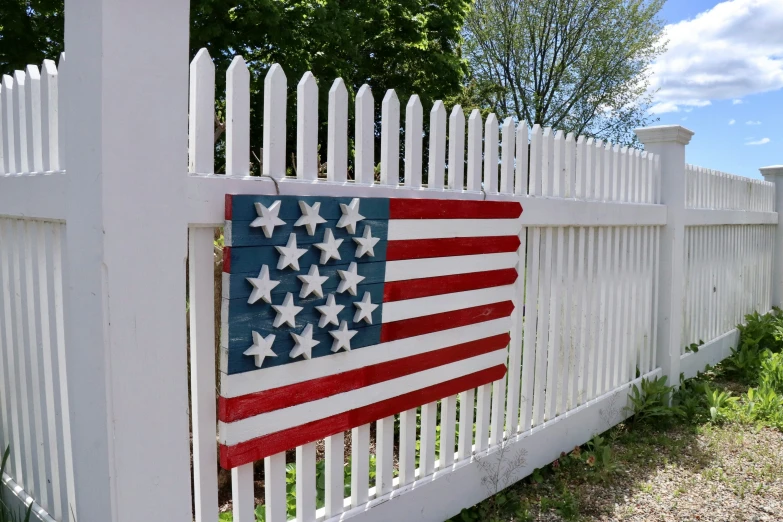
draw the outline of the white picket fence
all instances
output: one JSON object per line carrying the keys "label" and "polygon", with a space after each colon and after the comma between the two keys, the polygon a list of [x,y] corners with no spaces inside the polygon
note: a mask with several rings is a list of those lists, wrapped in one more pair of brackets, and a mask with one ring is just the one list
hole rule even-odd
{"label": "white picket fence", "polygon": [[[160,354],[184,351],[161,340],[151,349],[134,338],[150,317],[117,314],[109,305],[91,321],[99,332],[121,332],[105,339],[106,346],[125,346],[141,359],[136,366],[107,364],[105,384],[109,404],[95,416],[105,433],[77,420],[96,406],[69,399],[69,389],[82,395],[96,368],[70,362],[84,360],[81,346],[69,344],[79,325],[68,318],[86,272],[74,261],[100,259],[75,247],[91,229],[78,212],[84,202],[118,202],[121,196],[71,190],[60,144],[69,137],[58,117],[58,75],[53,63],[46,61],[40,81],[34,67],[3,80],[1,92],[0,265],[1,444],[12,446],[12,457],[2,481],[21,502],[33,503],[40,520],[113,520],[140,520],[142,514],[173,520],[190,520],[188,439],[181,416],[159,424],[188,395],[184,380],[189,367],[195,521],[214,522],[218,517],[216,421],[214,234],[224,221],[224,194],[291,194],[518,201],[524,209],[512,325],[507,378],[421,407],[421,431],[416,430],[417,408],[377,421],[373,440],[369,424],[351,430],[351,495],[344,489],[344,434],[295,448],[296,509],[287,511],[285,452],[264,459],[265,520],[443,520],[494,493],[489,469],[497,469],[514,482],[626,418],[629,388],[644,378],[689,376],[726,356],[727,347],[736,345],[736,325],[746,313],[769,310],[781,272],[772,262],[779,236],[775,185],[685,166],[683,153],[692,133],[678,126],[639,129],[645,152],[507,119],[503,122],[436,102],[430,112],[428,183],[423,185],[423,107],[417,96],[407,99],[403,121],[400,102],[393,90],[382,94],[379,156],[374,149],[376,117],[371,87],[359,87],[354,98],[355,156],[348,156],[349,90],[340,78],[329,89],[326,177],[318,176],[318,82],[309,72],[296,85],[297,114],[285,114],[289,89],[283,67],[272,65],[264,83],[262,177],[251,177],[249,72],[239,56],[227,72],[225,174],[214,174],[215,67],[205,49],[190,64],[188,172],[166,172],[167,179],[132,194],[134,208],[152,222],[182,213],[184,228],[163,230],[183,244],[156,242],[154,250],[109,250],[124,253],[127,268],[153,255],[175,263],[188,237],[187,265],[145,277],[182,282],[156,289],[155,295],[116,294],[111,263],[103,265],[103,302],[143,308],[159,299],[183,298],[186,267],[189,281],[190,360]],[[231,471],[234,521],[255,521],[254,469],[251,463]],[[110,226],[102,242],[136,241],[158,233],[127,216],[122,237]],[[297,128],[296,177],[286,177],[286,129],[293,119]],[[163,311],[173,338],[185,340],[182,308]],[[325,463],[324,505],[317,510],[316,461],[322,446]],[[91,444],[117,454],[109,468],[96,468]],[[160,401],[141,401],[123,389],[135,383]],[[697,353],[685,352],[685,345],[706,340]],[[171,373],[171,379],[145,375],[160,368]],[[166,201],[151,194],[158,188],[165,191],[173,179]],[[371,447],[375,458],[375,482],[370,482]],[[400,144],[404,138],[405,158],[400,166]],[[380,176],[375,180],[376,158],[380,157]]]}

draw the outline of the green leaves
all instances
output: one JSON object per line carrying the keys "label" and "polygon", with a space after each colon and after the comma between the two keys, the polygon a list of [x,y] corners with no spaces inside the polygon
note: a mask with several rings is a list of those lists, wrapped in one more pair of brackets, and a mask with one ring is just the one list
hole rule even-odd
{"label": "green leaves", "polygon": [[665,375],[654,380],[643,379],[638,387],[635,383],[629,396],[634,423],[648,422],[665,424],[675,418],[685,416],[682,408],[676,405],[669,405],[669,397],[675,388],[666,384],[667,380]]}

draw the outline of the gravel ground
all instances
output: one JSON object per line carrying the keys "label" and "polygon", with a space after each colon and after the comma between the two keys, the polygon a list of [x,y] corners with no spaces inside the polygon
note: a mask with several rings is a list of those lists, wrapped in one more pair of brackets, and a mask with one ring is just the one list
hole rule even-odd
{"label": "gravel ground", "polygon": [[565,470],[539,484],[527,480],[514,488],[529,508],[532,519],[538,521],[721,521],[783,521],[783,434],[776,430],[734,425],[716,426],[704,425],[674,428],[666,431],[622,432],[622,427],[612,446],[616,457],[617,469],[605,482],[585,481],[581,475]]}

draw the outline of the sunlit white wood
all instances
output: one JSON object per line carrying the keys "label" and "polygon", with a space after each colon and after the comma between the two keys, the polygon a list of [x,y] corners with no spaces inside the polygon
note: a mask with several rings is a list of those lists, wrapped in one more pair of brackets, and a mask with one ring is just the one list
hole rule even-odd
{"label": "sunlit white wood", "polygon": [[206,48],[202,48],[197,53],[190,65],[189,126],[189,172],[214,173],[214,125],[215,67]]}
{"label": "sunlit white wood", "polygon": [[594,199],[598,200],[602,199],[604,188],[604,172],[605,148],[602,140],[596,140],[595,144],[594,163],[592,173],[593,182],[592,183],[594,191],[593,195]]}
{"label": "sunlit white wood", "polygon": [[340,432],[325,439],[325,465],[324,469],[325,479],[325,516],[330,517],[342,513],[344,504],[344,433]]}
{"label": "sunlit white wood", "polygon": [[56,171],[60,169],[59,154],[59,105],[58,72],[54,62],[48,59],[43,61],[41,72],[41,105],[42,121],[41,125],[42,133],[42,163],[44,171]]}
{"label": "sunlit white wood", "polygon": [[587,302],[588,288],[588,283],[585,271],[586,266],[585,247],[587,228],[581,227],[577,231],[578,239],[576,276],[578,283],[574,300],[577,313],[574,319],[574,350],[577,355],[576,367],[577,378],[572,381],[574,387],[571,394],[572,407],[583,403],[586,395],[585,391],[587,380],[585,368],[589,355],[585,349],[586,341],[585,329],[588,318]]}
{"label": "sunlit white wood", "polygon": [[564,136],[563,131],[559,130],[555,133],[553,148],[553,175],[554,179],[553,188],[553,195],[557,197],[566,197],[566,188],[565,165]]}
{"label": "sunlit white wood", "polygon": [[228,69],[226,75],[226,175],[245,176],[250,174],[250,75],[245,62],[241,56],[235,56]]}
{"label": "sunlit white wood", "polygon": [[[534,378],[536,369],[536,332],[537,328],[539,273],[540,257],[541,229],[537,227],[533,228],[528,227],[526,231],[528,236],[527,247],[527,256],[525,264],[525,294],[524,337],[523,346],[528,348],[523,350],[520,404],[520,431],[525,432],[532,427],[533,411]],[[518,275],[522,279],[522,272]]]}
{"label": "sunlit white wood", "polygon": [[[265,491],[264,490],[265,502],[265,516],[267,522],[285,522],[287,518],[286,466],[285,452],[281,452],[264,459]],[[245,466],[252,467],[252,463]]]}
{"label": "sunlit white wood", "polygon": [[[254,488],[253,477],[253,464],[251,463],[231,469],[232,487],[232,504],[233,520],[239,522],[255,522]],[[267,504],[270,502],[274,503],[274,500],[267,497]],[[269,478],[267,478],[267,487],[271,490],[269,483]]]}
{"label": "sunlit white wood", "polygon": [[487,384],[477,388],[476,424],[475,425],[475,448],[476,452],[486,450],[488,446],[488,434],[490,417],[492,384]]}
{"label": "sunlit white wood", "polygon": [[439,100],[435,102],[430,113],[430,132],[428,178],[428,188],[438,189],[443,188],[445,167],[446,139],[446,111],[442,101]]}
{"label": "sunlit white wood", "polygon": [[423,164],[422,155],[423,123],[423,109],[418,95],[412,95],[406,106],[405,154],[405,186],[412,188],[420,188],[422,184],[422,168]]}
{"label": "sunlit white wood", "polygon": [[574,265],[575,231],[574,227],[570,227],[564,231],[567,232],[567,250],[564,255],[566,266],[563,276],[565,280],[563,292],[563,316],[564,324],[561,336],[562,352],[562,377],[559,381],[558,406],[556,410],[558,414],[566,412],[569,408],[571,384],[576,373],[577,357],[573,350],[573,340],[572,319],[574,315],[573,302],[575,286],[574,273]]}
{"label": "sunlit white wood", "polygon": [[464,174],[465,164],[465,119],[464,114],[460,105],[455,105],[449,117],[448,182],[448,188],[452,190],[462,190],[465,185],[465,178]]}
{"label": "sunlit white wood", "polygon": [[552,128],[546,127],[543,131],[541,142],[541,170],[542,190],[541,194],[545,196],[554,196],[554,134]]}
{"label": "sunlit white wood", "polygon": [[393,474],[394,426],[395,420],[394,416],[389,416],[376,421],[376,482],[375,487],[376,495],[382,495],[391,491],[393,486]]}
{"label": "sunlit white wood", "polygon": [[502,193],[507,193],[509,194],[514,192],[514,150],[515,146],[514,123],[513,118],[509,117],[504,120],[502,127],[502,146],[501,167],[499,191]]}
{"label": "sunlit white wood", "polygon": [[517,125],[516,136],[516,157],[514,189],[514,194],[528,194],[528,152],[529,148],[528,135],[528,129],[527,122],[522,121]]}
{"label": "sunlit white wood", "polygon": [[374,172],[375,168],[374,155],[374,144],[375,136],[374,127],[375,123],[374,116],[374,99],[369,85],[363,84],[357,93],[355,103],[355,149],[354,178],[357,183],[368,184],[374,183]]}
{"label": "sunlit white wood", "polygon": [[565,164],[566,192],[564,193],[564,197],[574,198],[577,197],[575,192],[576,176],[576,163],[577,158],[576,151],[576,145],[573,133],[568,133],[565,142]]}
{"label": "sunlit white wood", "polygon": [[318,179],[318,88],[315,76],[308,70],[297,85],[297,152],[296,173],[298,179],[313,180]]}
{"label": "sunlit white wood", "polygon": [[584,148],[585,152],[584,157],[584,181],[584,197],[587,199],[595,199],[595,189],[594,185],[595,177],[595,156],[597,152],[594,139],[590,136],[585,142]]}
{"label": "sunlit white wood", "polygon": [[549,331],[550,309],[550,287],[552,273],[554,236],[552,227],[547,227],[545,231],[544,247],[545,253],[543,264],[543,274],[539,283],[541,296],[539,303],[540,318],[538,324],[538,333],[536,341],[535,388],[533,395],[533,425],[536,426],[545,421],[545,411],[546,399],[545,394],[548,383],[547,365],[548,361]]}
{"label": "sunlit white wood", "polygon": [[[218,516],[217,475],[217,448],[215,443],[216,429],[215,381],[214,280],[214,230],[210,228],[190,228],[189,233],[189,253],[188,258],[189,288],[190,354],[191,414],[193,438],[193,461],[195,522],[213,521]],[[252,493],[252,471],[248,476],[236,476],[238,487],[248,488],[248,483],[241,484],[242,480],[248,480]]]}
{"label": "sunlit white wood", "polygon": [[580,199],[585,197],[585,183],[587,160],[587,151],[586,138],[583,136],[578,136],[576,143],[576,159],[574,191],[574,197]]}
{"label": "sunlit white wood", "polygon": [[435,462],[435,455],[437,404],[435,401],[421,406],[421,423],[420,446],[419,477],[422,478],[433,473]]}
{"label": "sunlit white wood", "polygon": [[351,429],[351,458],[351,507],[357,507],[367,502],[369,495],[369,459],[370,427],[369,423],[364,425]]}
{"label": "sunlit white wood", "polygon": [[27,97],[26,88],[26,80],[24,71],[16,70],[13,75],[14,81],[14,88],[15,100],[14,109],[15,130],[16,134],[15,141],[15,150],[17,158],[18,169],[18,173],[27,173],[31,171],[30,166],[31,153],[28,132],[28,127],[30,123],[26,113],[26,101]]}
{"label": "sunlit white wood", "polygon": [[[286,177],[286,119],[287,97],[287,78],[281,66],[275,63],[270,68],[264,80],[264,110],[262,174],[279,179]],[[266,522],[271,522],[268,517]]]}
{"label": "sunlit white wood", "polygon": [[468,122],[468,140],[467,179],[467,190],[478,192],[481,190],[482,162],[482,121],[480,110],[474,109],[471,113]]}
{"label": "sunlit white wood", "polygon": [[473,439],[474,413],[475,390],[471,389],[459,394],[459,431],[457,455],[457,460],[462,461],[466,460],[472,455]]}
{"label": "sunlit white wood", "polygon": [[456,444],[455,437],[456,410],[457,396],[450,396],[441,400],[441,404],[440,445],[438,458],[439,462],[439,469],[443,469],[452,465],[454,461]]}
{"label": "sunlit white wood", "polygon": [[415,408],[400,413],[399,458],[399,485],[402,486],[412,483],[415,478],[416,430],[417,409]]}
{"label": "sunlit white wood", "polygon": [[493,113],[487,116],[487,121],[484,127],[484,190],[488,193],[493,194],[498,191],[498,117]]}
{"label": "sunlit white wood", "polygon": [[14,107],[15,105],[15,89],[13,79],[10,75],[3,75],[2,80],[2,105],[3,129],[4,131],[2,137],[3,141],[4,159],[4,173],[19,173],[18,161],[18,157],[16,153],[16,141],[17,131]]}
{"label": "sunlit white wood", "polygon": [[328,115],[327,173],[327,180],[334,182],[344,182],[347,178],[347,145],[348,123],[348,94],[343,80],[339,78],[333,82],[329,92]]}
{"label": "sunlit white wood", "polygon": [[296,517],[297,521],[306,522],[314,522],[316,518],[316,444],[312,442],[296,448]]}
{"label": "sunlit white wood", "polygon": [[512,313],[512,325],[510,333],[508,368],[508,383],[506,415],[507,437],[513,436],[519,429],[519,418],[522,365],[522,342],[524,331],[524,304],[525,258],[527,246],[527,229],[523,229],[519,234],[520,246],[518,250],[518,261],[516,266],[517,278],[513,286],[512,302],[514,303],[514,309]]}
{"label": "sunlit white wood", "polygon": [[554,246],[556,263],[551,278],[551,291],[549,311],[549,337],[547,361],[548,361],[546,379],[546,401],[544,417],[548,421],[556,416],[556,406],[558,390],[558,385],[562,372],[561,347],[561,334],[562,330],[561,315],[564,266],[564,228],[556,228],[553,235],[556,242]]}
{"label": "sunlit white wood", "polygon": [[491,417],[490,433],[488,442],[491,447],[502,443],[504,436],[505,421],[506,401],[506,377],[493,381],[492,386]]}
{"label": "sunlit white wood", "polygon": [[397,185],[399,182],[399,144],[400,122],[400,103],[394,90],[389,89],[383,98],[381,112],[381,175],[380,182],[384,185]]}
{"label": "sunlit white wood", "polygon": [[28,123],[27,130],[27,137],[29,158],[28,159],[30,172],[44,172],[43,161],[42,129],[41,92],[41,76],[37,67],[29,64],[26,68],[25,89],[25,116]]}

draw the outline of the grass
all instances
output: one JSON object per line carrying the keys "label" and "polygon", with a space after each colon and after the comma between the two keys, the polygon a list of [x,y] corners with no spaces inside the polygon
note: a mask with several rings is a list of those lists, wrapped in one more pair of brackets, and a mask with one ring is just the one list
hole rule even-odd
{"label": "grass", "polygon": [[561,456],[545,468],[534,470],[530,476],[454,517],[453,521],[517,521],[694,520],[783,520],[783,339],[783,312],[774,310],[767,315],[751,314],[740,328],[740,345],[727,360],[693,379],[682,381],[676,391],[662,379],[642,383],[632,394],[634,413],[630,419]]}

